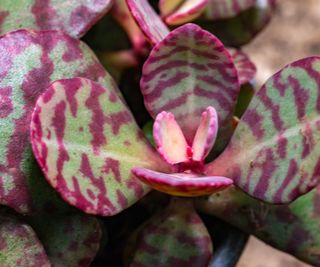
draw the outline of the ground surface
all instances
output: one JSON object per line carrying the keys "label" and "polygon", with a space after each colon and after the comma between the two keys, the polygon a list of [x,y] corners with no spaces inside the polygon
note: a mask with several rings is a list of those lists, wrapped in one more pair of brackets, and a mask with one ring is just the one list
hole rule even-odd
{"label": "ground surface", "polygon": [[[261,85],[263,82],[275,72],[288,63],[297,59],[312,55],[320,55],[320,0],[278,0],[278,8],[274,18],[267,28],[251,43],[244,49],[251,57],[258,67],[257,83]],[[305,267],[310,266],[304,264],[285,254],[277,251],[257,240],[258,239],[251,238],[247,246],[237,267]]]}

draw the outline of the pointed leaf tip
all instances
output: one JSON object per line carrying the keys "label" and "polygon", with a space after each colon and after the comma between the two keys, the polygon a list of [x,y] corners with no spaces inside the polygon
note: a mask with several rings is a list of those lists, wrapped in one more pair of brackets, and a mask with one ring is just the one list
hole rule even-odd
{"label": "pointed leaf tip", "polygon": [[223,190],[234,183],[230,178],[215,176],[200,176],[195,174],[183,173],[177,173],[171,174],[163,173],[143,168],[133,168],[132,173],[142,181],[151,187],[159,191],[172,195],[176,196],[193,197],[198,196],[207,195]]}

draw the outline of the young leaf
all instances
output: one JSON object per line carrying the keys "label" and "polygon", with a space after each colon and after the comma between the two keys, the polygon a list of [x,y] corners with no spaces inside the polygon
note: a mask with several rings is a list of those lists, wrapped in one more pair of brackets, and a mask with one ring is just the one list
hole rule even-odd
{"label": "young leaf", "polygon": [[45,267],[50,267],[51,265],[45,252],[43,247],[39,241],[36,235],[31,227],[19,221],[15,218],[1,211],[0,218],[0,266],[5,267],[17,266],[32,267],[42,266]]}
{"label": "young leaf", "polygon": [[27,0],[21,1],[1,0],[0,13],[0,34],[1,34],[22,28],[29,28],[43,30],[60,30],[67,33],[68,35],[79,38],[85,34],[110,8],[112,4],[112,0],[89,1],[85,0],[73,0],[69,1],[61,0],[49,1],[51,0]]}
{"label": "young leaf", "polygon": [[243,11],[248,9],[254,5],[257,0],[208,0],[208,4],[205,12],[204,15],[205,18],[211,20],[224,19],[228,18],[233,17],[239,14]]}
{"label": "young leaf", "polygon": [[142,267],[146,266],[169,267],[179,266],[198,267],[207,267],[212,256],[212,244],[210,236],[204,224],[193,208],[193,203],[183,199],[174,199],[169,206],[165,210],[158,213],[146,223],[138,233],[136,244],[136,250],[131,267]]}
{"label": "young leaf", "polygon": [[170,25],[178,25],[189,22],[199,17],[207,6],[208,2],[208,0],[186,0],[179,6],[180,7],[171,14],[165,18],[165,22]]}
{"label": "young leaf", "polygon": [[320,80],[320,57],[309,57],[290,64],[270,78],[264,86],[257,92],[237,127],[233,137],[224,153],[208,166],[207,175],[218,175],[232,178],[235,184],[251,195],[264,201],[275,203],[287,203],[312,189],[319,183],[320,175],[320,152],[319,147],[320,115],[320,92],[319,88]]}
{"label": "young leaf", "polygon": [[159,172],[151,170],[144,168],[134,168],[132,171],[135,176],[148,185],[153,188],[157,190],[171,195],[178,196],[192,197],[211,194],[215,192],[223,190],[232,184],[234,182],[230,179],[225,177],[215,176],[200,176],[195,174],[185,173],[175,173],[171,174]]}
{"label": "young leaf", "polygon": [[32,116],[31,127],[31,140],[34,153],[48,181],[61,195],[66,201],[87,213],[111,216],[119,212],[133,204],[148,192],[148,188],[131,174],[131,169],[136,166],[142,166],[156,170],[168,169],[145,139],[126,106],[114,92],[103,87],[99,84],[83,78],[74,78],[54,82],[38,100]]}
{"label": "young leaf", "polygon": [[236,101],[239,90],[237,72],[235,68],[230,55],[219,40],[208,32],[193,24],[187,24],[174,30],[161,42],[156,45],[153,49],[143,68],[143,73],[141,81],[141,88],[144,98],[146,107],[153,117],[163,111],[172,112],[181,128],[188,142],[192,143],[196,131],[198,126],[201,113],[209,106],[213,106],[216,110],[219,116],[220,125],[230,120]]}
{"label": "young leaf", "polygon": [[231,187],[218,194],[211,195],[208,200],[201,199],[197,203],[197,209],[219,218],[237,227],[246,232],[254,235],[270,245],[278,249],[286,252],[313,266],[320,266],[320,260],[319,254],[320,242],[319,226],[320,222],[320,186],[295,201],[289,205],[273,205],[262,202],[252,198],[239,190]]}
{"label": "young leaf", "polygon": [[30,212],[31,208],[30,199],[26,186],[26,181],[30,174],[31,167],[34,163],[29,138],[29,128],[32,110],[37,98],[49,85],[53,80],[78,76],[86,77],[99,82],[105,86],[116,89],[110,76],[102,67],[92,52],[85,44],[62,33],[54,31],[19,30],[0,37],[0,99],[1,104],[0,111],[0,203],[11,207],[22,213]]}
{"label": "young leaf", "polygon": [[152,44],[154,45],[161,41],[168,35],[170,31],[155,11],[151,7],[147,0],[126,0],[130,11],[134,19],[135,19],[141,30]]}

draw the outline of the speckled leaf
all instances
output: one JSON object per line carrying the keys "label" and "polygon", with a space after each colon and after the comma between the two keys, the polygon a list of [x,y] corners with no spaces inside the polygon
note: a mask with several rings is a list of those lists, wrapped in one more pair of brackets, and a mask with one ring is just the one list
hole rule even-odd
{"label": "speckled leaf", "polygon": [[0,203],[11,207],[22,213],[29,212],[31,208],[29,195],[26,186],[26,180],[30,174],[30,167],[33,163],[33,157],[29,139],[29,128],[32,110],[37,98],[48,86],[53,80],[78,76],[83,76],[99,82],[109,88],[115,88],[112,78],[105,71],[89,48],[85,44],[62,33],[51,31],[18,30],[0,37],[0,137]]}
{"label": "speckled leaf", "polygon": [[79,38],[85,34],[110,8],[112,4],[113,0],[67,0],[21,0],[17,1],[7,0],[1,0],[0,11],[0,34],[1,34],[22,28],[29,28],[43,30],[60,30],[66,32],[68,35]]}
{"label": "speckled leaf", "polygon": [[156,44],[162,40],[168,35],[170,31],[158,15],[153,9],[150,5],[147,0],[126,0],[131,13],[141,30],[152,44]]}
{"label": "speckled leaf", "polygon": [[243,11],[248,9],[254,5],[257,0],[208,0],[208,4],[204,16],[207,19],[213,20],[220,19],[224,19],[236,16],[237,15]]}
{"label": "speckled leaf", "polygon": [[193,24],[187,24],[174,30],[161,42],[156,45],[153,49],[143,68],[143,73],[141,81],[141,88],[144,98],[146,107],[153,117],[162,111],[167,111],[172,112],[183,131],[188,142],[191,144],[199,123],[199,118],[206,107],[212,106],[216,109],[219,117],[220,124],[223,124],[231,119],[239,90],[237,72],[234,66],[230,55],[219,40],[208,32]]}
{"label": "speckled leaf", "polygon": [[320,217],[320,186],[295,201],[289,205],[274,205],[263,203],[250,197],[237,189],[230,187],[231,188],[213,195],[207,200],[202,200],[197,203],[197,208],[204,212],[218,217],[232,224],[246,232],[253,234],[267,243],[276,248],[291,254],[296,257],[315,266],[320,266],[320,237],[319,233]]}
{"label": "speckled leaf", "polygon": [[170,25],[179,25],[193,20],[200,16],[207,6],[208,2],[208,0],[184,0],[182,4],[172,13],[165,18],[165,22]]}
{"label": "speckled leaf", "polygon": [[166,209],[157,214],[147,222],[138,234],[136,247],[137,249],[131,267],[142,267],[147,266],[162,267],[174,267],[178,266],[199,267],[207,267],[212,255],[212,245],[210,236],[204,224],[193,208],[193,203],[183,199],[174,199]]}
{"label": "speckled leaf", "polygon": [[217,176],[202,176],[194,174],[186,173],[163,173],[151,170],[144,168],[134,168],[132,171],[135,176],[148,185],[153,188],[161,192],[176,196],[192,197],[204,195],[208,195],[222,190],[233,184],[233,181],[229,178]]}
{"label": "speckled leaf", "polygon": [[138,166],[160,170],[166,166],[147,142],[136,124],[132,115],[117,95],[113,92],[92,81],[82,78],[74,78],[54,82],[38,100],[32,117],[31,128],[31,139],[34,153],[48,181],[61,195],[67,202],[88,213],[109,216],[116,214],[139,200],[149,190],[142,183],[131,174],[131,168]]}
{"label": "speckled leaf", "polygon": [[38,216],[32,220],[32,225],[39,237],[46,251],[52,265],[52,267],[85,267],[90,266],[90,264],[98,252],[101,238],[101,229],[99,223],[96,218],[72,211],[68,214],[61,215],[41,214],[45,217]]}
{"label": "speckled leaf", "polygon": [[7,267],[19,266],[28,267],[39,267],[37,266],[49,267],[51,266],[48,259],[43,247],[39,241],[36,235],[31,227],[4,213],[0,213],[0,267]]}
{"label": "speckled leaf", "polygon": [[220,175],[234,179],[235,184],[251,195],[268,202],[279,203],[286,203],[309,191],[319,183],[320,173],[320,151],[319,147],[320,115],[320,92],[319,88],[320,80],[320,57],[310,57],[291,63],[273,76],[267,82],[255,95],[237,127],[232,139],[226,150],[219,158],[209,165],[207,175]]}
{"label": "speckled leaf", "polygon": [[255,65],[250,59],[246,53],[239,49],[228,48],[229,51],[234,61],[235,66],[237,70],[240,84],[242,85],[247,83],[253,80],[256,74],[256,67]]}

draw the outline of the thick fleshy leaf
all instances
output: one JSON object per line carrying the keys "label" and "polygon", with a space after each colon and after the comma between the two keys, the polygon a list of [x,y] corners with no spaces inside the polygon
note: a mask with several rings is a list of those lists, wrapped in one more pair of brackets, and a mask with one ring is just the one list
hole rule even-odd
{"label": "thick fleshy leaf", "polygon": [[164,160],[170,164],[175,164],[188,161],[192,154],[191,147],[187,143],[180,127],[177,123],[175,119],[173,114],[164,111],[157,115],[157,116],[153,126],[153,135],[157,150]]}
{"label": "thick fleshy leaf", "polygon": [[243,11],[248,9],[254,5],[257,0],[208,0],[208,4],[204,16],[207,19],[213,20],[220,19],[224,19],[228,18],[233,17],[239,14]]}
{"label": "thick fleshy leaf", "polygon": [[144,96],[146,107],[153,117],[163,111],[168,111],[173,113],[185,136],[188,142],[192,143],[196,131],[198,127],[200,115],[208,106],[212,106],[216,109],[219,116],[219,120],[222,124],[231,119],[239,90],[237,72],[235,68],[230,55],[219,40],[208,32],[193,24],[187,24],[174,30],[161,42],[154,47],[143,68],[143,73],[141,81],[141,89]]}
{"label": "thick fleshy leaf", "polygon": [[225,176],[233,179],[236,185],[240,186],[244,191],[255,197],[268,202],[277,203],[287,203],[315,187],[320,182],[320,151],[319,147],[320,115],[320,109],[319,105],[320,93],[319,87],[320,81],[320,57],[310,57],[291,63],[273,76],[267,82],[255,95],[237,127],[233,137],[224,153],[216,160],[209,165],[207,175],[216,175]]}
{"label": "thick fleshy leaf", "polygon": [[162,17],[165,17],[169,15],[175,11],[185,0],[159,0],[159,7],[160,13]]}
{"label": "thick fleshy leaf", "polygon": [[26,181],[30,173],[30,166],[34,163],[29,138],[29,127],[33,108],[37,98],[49,85],[53,80],[78,76],[86,77],[99,82],[109,88],[116,88],[112,79],[100,64],[92,52],[85,44],[62,33],[54,31],[19,30],[0,37],[0,99],[1,104],[0,111],[0,203],[11,207],[22,213],[29,212],[31,208],[30,199],[26,186]]}
{"label": "thick fleshy leaf", "polygon": [[240,84],[242,85],[247,83],[253,80],[255,76],[257,70],[255,65],[250,59],[247,54],[242,51],[238,49],[228,48],[229,51],[234,61],[235,66],[237,70]]}
{"label": "thick fleshy leaf", "polygon": [[200,16],[207,6],[209,0],[185,0],[174,12],[165,18],[165,22],[170,25],[179,25],[193,20]]}
{"label": "thick fleshy leaf", "polygon": [[156,44],[162,40],[168,35],[170,31],[158,15],[153,9],[150,5],[147,0],[126,0],[130,11],[133,17],[137,23],[141,30],[152,44]]}
{"label": "thick fleshy leaf", "polygon": [[0,11],[0,34],[1,34],[22,28],[29,28],[43,30],[60,30],[66,32],[68,35],[79,38],[85,34],[110,8],[113,2],[112,0],[73,0],[69,1],[61,0],[27,0],[21,1],[1,0]]}
{"label": "thick fleshy leaf", "polygon": [[289,205],[275,205],[267,204],[252,198],[237,189],[231,187],[218,194],[212,194],[208,200],[200,200],[197,204],[197,208],[204,212],[218,217],[232,224],[246,232],[254,235],[276,248],[291,254],[296,257],[315,266],[320,266],[320,236],[319,232],[320,218],[320,186],[295,201]]}
{"label": "thick fleshy leaf", "polygon": [[78,214],[73,211],[69,214],[54,216],[50,216],[50,214],[42,214],[48,216],[42,217],[38,217],[32,220],[32,225],[39,237],[45,249],[53,267],[75,267],[73,266],[82,267],[90,266],[90,264],[96,255],[99,249],[101,234],[101,229],[99,223],[96,218],[79,213]]}
{"label": "thick fleshy leaf", "polygon": [[223,190],[232,184],[234,182],[230,179],[225,177],[215,176],[200,176],[195,174],[185,173],[175,173],[171,174],[159,172],[143,168],[134,168],[132,171],[136,177],[151,187],[157,190],[171,195],[178,196],[192,197],[196,196],[207,195],[211,194],[211,193]]}
{"label": "thick fleshy leaf", "polygon": [[202,114],[200,124],[195,135],[192,146],[192,154],[193,152],[192,159],[195,161],[203,161],[210,151],[216,139],[218,131],[218,115],[213,107],[208,107]]}
{"label": "thick fleshy leaf", "polygon": [[37,266],[49,267],[51,266],[48,259],[43,247],[39,241],[36,235],[31,227],[21,222],[9,215],[1,212],[0,217],[0,266],[3,267],[21,266],[26,267],[39,267]]}
{"label": "thick fleshy leaf", "polygon": [[174,199],[166,209],[158,213],[145,224],[138,234],[136,244],[136,250],[131,267],[142,267],[146,266],[167,267],[183,266],[198,267],[207,267],[212,255],[212,244],[210,236],[204,224],[193,208],[193,203],[183,199]]}
{"label": "thick fleshy leaf", "polygon": [[35,155],[48,181],[61,195],[67,202],[88,213],[109,216],[113,215],[128,207],[141,198],[149,190],[142,183],[131,174],[131,167],[142,166],[158,170],[166,167],[151,146],[147,143],[129,111],[117,95],[113,92],[92,81],[82,78],[74,78],[54,82],[38,100],[32,117],[31,128],[31,139]]}

